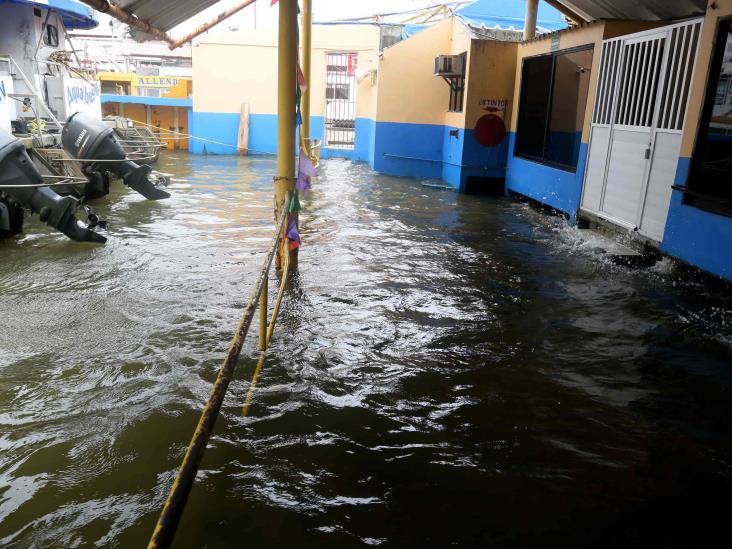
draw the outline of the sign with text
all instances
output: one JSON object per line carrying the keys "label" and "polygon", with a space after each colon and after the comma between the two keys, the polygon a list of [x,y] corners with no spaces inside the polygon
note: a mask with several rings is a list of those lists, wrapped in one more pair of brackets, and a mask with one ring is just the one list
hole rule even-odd
{"label": "sign with text", "polygon": [[98,81],[93,81],[89,82],[83,79],[77,78],[64,78],[64,101],[67,117],[76,112],[85,112],[101,119],[102,117],[100,90],[100,85]]}

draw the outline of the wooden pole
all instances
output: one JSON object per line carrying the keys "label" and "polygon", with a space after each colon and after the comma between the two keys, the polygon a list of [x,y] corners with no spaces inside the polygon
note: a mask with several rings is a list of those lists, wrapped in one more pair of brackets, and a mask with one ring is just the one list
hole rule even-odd
{"label": "wooden pole", "polygon": [[[290,204],[285,204],[285,198],[288,192],[293,194],[295,186],[295,100],[297,41],[297,0],[279,0],[278,56],[278,147],[277,176],[274,183],[275,220],[279,219],[281,211],[288,208]],[[283,264],[283,254],[289,253],[290,268],[297,268],[297,249],[291,252],[287,248],[287,240],[283,238],[276,259],[276,268],[281,268]],[[297,225],[297,213],[292,213],[291,217]]]}
{"label": "wooden pole", "polygon": [[250,111],[248,103],[242,103],[240,109],[240,115],[238,135],[237,151],[238,155],[243,156],[248,155],[248,151]]}

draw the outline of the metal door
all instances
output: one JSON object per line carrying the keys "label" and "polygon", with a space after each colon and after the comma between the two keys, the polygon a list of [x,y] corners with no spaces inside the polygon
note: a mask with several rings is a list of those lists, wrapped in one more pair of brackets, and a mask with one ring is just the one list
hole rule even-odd
{"label": "metal door", "polygon": [[355,141],[356,95],[356,84],[355,71],[357,64],[357,53],[329,52],[327,56],[326,85],[325,112],[325,147],[330,148],[353,149]]}
{"label": "metal door", "polygon": [[680,147],[683,124],[702,20],[695,20],[654,30],[604,41],[594,110],[581,208],[658,241],[662,240]]}

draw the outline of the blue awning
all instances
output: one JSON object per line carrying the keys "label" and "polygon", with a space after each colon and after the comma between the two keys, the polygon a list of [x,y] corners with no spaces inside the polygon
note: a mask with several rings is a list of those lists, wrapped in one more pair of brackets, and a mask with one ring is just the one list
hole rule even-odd
{"label": "blue awning", "polygon": [[26,4],[36,6],[43,9],[52,9],[59,13],[66,29],[91,29],[97,27],[99,23],[96,12],[88,6],[80,2],[73,0],[0,0],[0,4],[5,3]]}
{"label": "blue awning", "polygon": [[[524,24],[526,0],[478,0],[458,10],[454,13],[467,24],[473,27],[491,29],[511,30],[520,31],[524,29]],[[562,14],[550,5],[540,1],[537,19],[537,33],[549,32],[564,29],[568,26]]]}

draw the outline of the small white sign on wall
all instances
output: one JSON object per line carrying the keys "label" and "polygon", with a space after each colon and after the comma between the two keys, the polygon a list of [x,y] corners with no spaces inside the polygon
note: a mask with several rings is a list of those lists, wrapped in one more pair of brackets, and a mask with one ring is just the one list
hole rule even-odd
{"label": "small white sign on wall", "polygon": [[84,112],[101,119],[102,115],[100,91],[100,84],[97,80],[89,82],[83,79],[77,78],[64,78],[64,103],[67,117],[77,112]]}
{"label": "small white sign on wall", "polygon": [[16,119],[17,113],[15,102],[16,101],[9,96],[14,92],[13,84],[13,80],[11,76],[0,76],[0,128],[9,132],[11,131],[11,121]]}

